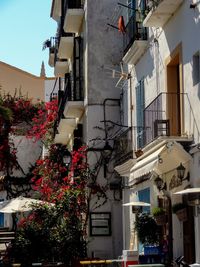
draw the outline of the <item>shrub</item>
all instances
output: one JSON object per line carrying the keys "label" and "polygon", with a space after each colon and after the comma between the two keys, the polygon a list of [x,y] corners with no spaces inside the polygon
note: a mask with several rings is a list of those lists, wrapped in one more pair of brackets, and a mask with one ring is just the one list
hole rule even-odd
{"label": "shrub", "polygon": [[137,233],[139,241],[143,244],[146,245],[154,245],[159,243],[159,236],[158,227],[154,219],[149,214],[143,213],[141,214],[139,214],[136,218],[135,225],[135,229]]}
{"label": "shrub", "polygon": [[172,208],[172,212],[175,213],[179,210],[186,208],[186,204],[182,203],[177,203],[173,205]]}
{"label": "shrub", "polygon": [[152,209],[152,213],[154,217],[157,216],[166,214],[165,213],[165,209],[161,207],[155,207]]}

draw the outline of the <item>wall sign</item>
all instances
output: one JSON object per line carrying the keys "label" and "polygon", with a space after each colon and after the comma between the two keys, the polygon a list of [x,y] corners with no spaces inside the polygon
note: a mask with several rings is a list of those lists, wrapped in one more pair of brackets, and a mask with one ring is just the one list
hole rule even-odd
{"label": "wall sign", "polygon": [[90,235],[93,236],[110,236],[111,234],[111,213],[109,212],[91,212],[90,215]]}

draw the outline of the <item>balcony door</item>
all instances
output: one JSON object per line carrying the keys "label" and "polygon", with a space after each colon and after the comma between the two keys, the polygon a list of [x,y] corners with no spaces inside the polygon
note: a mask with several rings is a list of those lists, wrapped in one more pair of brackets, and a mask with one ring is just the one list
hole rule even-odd
{"label": "balcony door", "polygon": [[129,21],[131,17],[135,15],[136,4],[136,0],[129,0],[127,1],[128,9],[128,17],[127,21]]}
{"label": "balcony door", "polygon": [[167,112],[166,116],[168,120],[169,118],[170,135],[173,136],[180,136],[181,134],[181,121],[182,115],[181,117],[182,105],[182,97],[183,97],[181,85],[182,70],[181,57],[181,53],[179,52],[174,55],[170,57],[170,61],[167,65],[167,95],[166,100],[167,108],[166,110]]}

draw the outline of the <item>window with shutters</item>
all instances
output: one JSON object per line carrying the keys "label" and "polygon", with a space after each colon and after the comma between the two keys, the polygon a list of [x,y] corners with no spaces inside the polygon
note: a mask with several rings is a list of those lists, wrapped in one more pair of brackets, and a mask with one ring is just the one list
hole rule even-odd
{"label": "window with shutters", "polygon": [[144,84],[144,80],[141,80],[136,87],[136,114],[137,132],[137,147],[138,149],[143,147],[144,145],[145,139],[144,122],[144,111],[145,105]]}
{"label": "window with shutters", "polygon": [[194,55],[193,56],[192,72],[193,80],[193,86],[199,83],[200,81],[200,59],[199,52],[198,52]]}

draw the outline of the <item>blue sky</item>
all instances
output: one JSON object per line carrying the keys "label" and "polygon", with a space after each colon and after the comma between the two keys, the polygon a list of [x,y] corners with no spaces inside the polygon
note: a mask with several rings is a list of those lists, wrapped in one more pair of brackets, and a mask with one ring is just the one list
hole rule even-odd
{"label": "blue sky", "polygon": [[50,17],[51,4],[52,0],[0,0],[0,60],[16,67],[36,75],[40,75],[41,64],[44,60],[46,72],[46,76],[53,76],[53,69],[48,64],[48,49],[42,51],[42,45],[45,40],[52,36],[55,36],[57,26],[56,22],[52,19]]}

